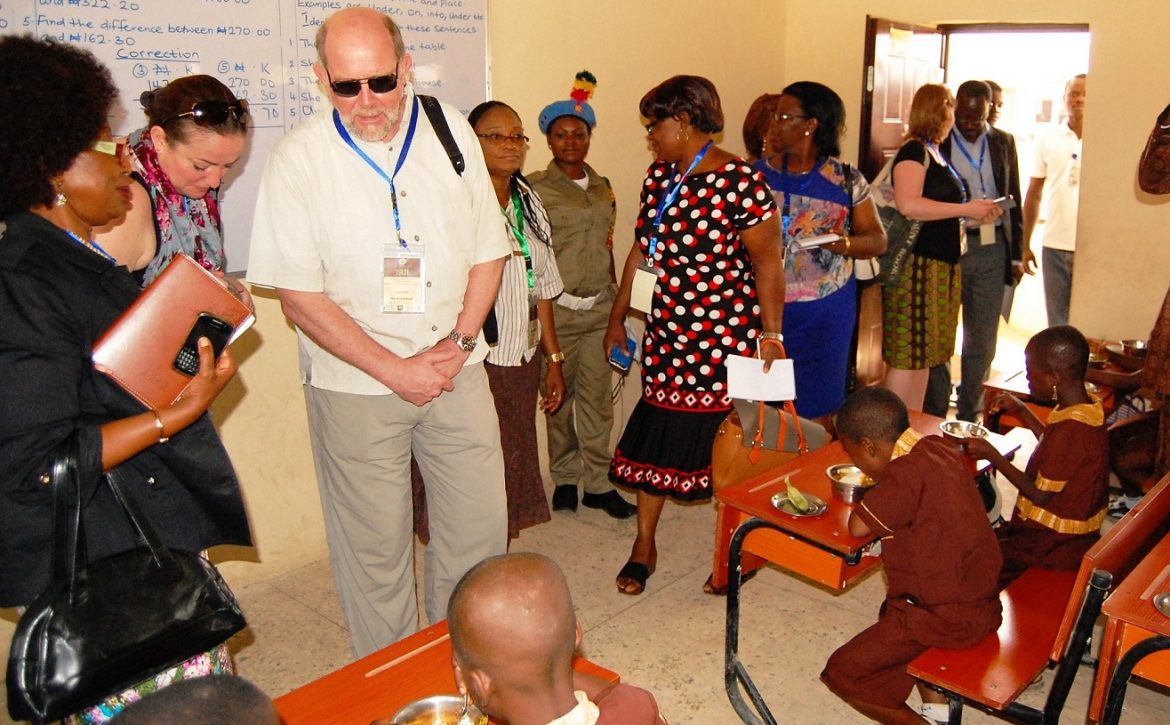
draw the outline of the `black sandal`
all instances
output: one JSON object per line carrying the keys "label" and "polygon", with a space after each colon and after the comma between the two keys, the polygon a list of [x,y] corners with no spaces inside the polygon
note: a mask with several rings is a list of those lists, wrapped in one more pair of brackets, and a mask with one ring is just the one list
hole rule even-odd
{"label": "black sandal", "polygon": [[640,562],[628,561],[618,573],[617,578],[631,580],[637,585],[637,589],[633,591],[629,590],[619,582],[617,585],[619,592],[629,595],[639,595],[644,592],[646,583],[648,579],[653,572],[652,568]]}

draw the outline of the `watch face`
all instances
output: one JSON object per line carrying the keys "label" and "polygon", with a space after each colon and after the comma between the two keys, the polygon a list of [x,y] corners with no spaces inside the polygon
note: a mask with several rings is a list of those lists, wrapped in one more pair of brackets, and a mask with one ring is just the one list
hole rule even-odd
{"label": "watch face", "polygon": [[448,338],[455,342],[460,349],[466,352],[472,352],[475,348],[477,344],[477,338],[473,336],[463,334],[455,331],[449,334]]}

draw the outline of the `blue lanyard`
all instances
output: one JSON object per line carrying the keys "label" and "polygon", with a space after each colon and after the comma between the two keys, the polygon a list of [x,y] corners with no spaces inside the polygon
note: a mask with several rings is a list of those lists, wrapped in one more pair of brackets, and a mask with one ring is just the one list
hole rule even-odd
{"label": "blue lanyard", "polygon": [[99,254],[111,262],[116,263],[115,258],[111,255],[94,240],[85,240],[81,237],[68,229],[62,229],[70,238],[80,246],[91,250]]}
{"label": "blue lanyard", "polygon": [[391,196],[394,224],[401,248],[410,249],[402,234],[394,180],[403,165],[411,146],[418,119],[418,99],[416,94],[413,99],[411,119],[407,131],[393,174],[389,175],[355,143],[341,121],[338,111],[334,108],[333,115],[334,125],[342,139],[371,167],[389,184]]}
{"label": "blue lanyard", "polygon": [[687,176],[696,168],[707,152],[713,146],[713,141],[708,141],[696,155],[687,169],[658,205],[655,218],[655,231],[649,241],[647,257],[653,260],[658,244],[658,230],[666,223],[662,216],[673,204]]}
{"label": "blue lanyard", "polygon": [[928,142],[924,144],[929,149],[934,151],[936,157],[941,159],[945,167],[955,180],[960,190],[961,194],[962,203],[966,203],[968,200],[967,186],[955,169],[951,165],[948,159],[939,152],[936,144],[932,142]]}
{"label": "blue lanyard", "polygon": [[967,150],[962,140],[961,136],[952,129],[952,145],[957,147],[964,156],[978,177],[983,198],[987,198],[987,193],[982,170],[988,146],[988,142],[986,132],[982,136],[982,142],[978,164]]}
{"label": "blue lanyard", "polygon": [[818,159],[807,173],[803,175],[804,179],[799,184],[791,184],[790,179],[795,178],[788,173],[788,156],[786,153],[782,158],[781,174],[784,199],[782,209],[781,221],[782,225],[782,245],[788,245],[788,231],[791,220],[790,204],[791,196],[795,194],[803,196],[807,196],[805,192],[812,181],[815,173],[823,166],[823,161]]}

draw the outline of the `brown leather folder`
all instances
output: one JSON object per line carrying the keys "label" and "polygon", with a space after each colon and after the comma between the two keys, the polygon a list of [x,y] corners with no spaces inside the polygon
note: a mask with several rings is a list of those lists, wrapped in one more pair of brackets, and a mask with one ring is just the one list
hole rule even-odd
{"label": "brown leather folder", "polygon": [[197,357],[191,368],[192,347],[198,335],[210,329],[223,331],[223,346],[237,337],[254,321],[252,311],[227,286],[189,257],[179,254],[103,334],[95,344],[92,358],[95,368],[107,375],[149,408],[156,409],[170,405],[190,383],[192,376],[182,370],[197,371]]}

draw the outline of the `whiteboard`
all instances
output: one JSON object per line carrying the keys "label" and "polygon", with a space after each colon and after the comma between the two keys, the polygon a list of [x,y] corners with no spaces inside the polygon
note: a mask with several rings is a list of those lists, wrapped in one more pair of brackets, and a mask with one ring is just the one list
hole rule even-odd
{"label": "whiteboard", "polygon": [[335,0],[0,0],[0,33],[31,33],[87,47],[111,70],[122,96],[110,122],[115,134],[126,134],[146,123],[137,99],[142,92],[190,74],[213,74],[250,105],[254,126],[245,154],[226,179],[221,197],[228,271],[241,271],[246,266],[253,210],[265,159],[282,137],[302,119],[329,105],[318,89],[312,65],[316,60],[314,38],[319,25],[337,9],[361,4],[388,13],[399,26],[414,63],[414,88],[457,106],[464,113],[488,98],[486,0],[386,0],[364,3]]}

